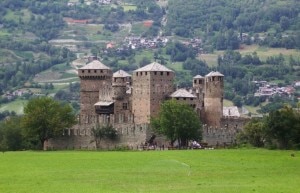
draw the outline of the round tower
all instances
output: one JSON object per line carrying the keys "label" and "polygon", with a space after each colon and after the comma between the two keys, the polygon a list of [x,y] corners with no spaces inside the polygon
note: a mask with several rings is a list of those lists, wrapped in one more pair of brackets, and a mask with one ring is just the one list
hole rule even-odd
{"label": "round tower", "polygon": [[113,74],[113,83],[112,81],[113,94],[112,98],[115,100],[122,100],[126,94],[127,86],[129,83],[130,85],[131,75],[126,72],[122,70],[119,70]]}
{"label": "round tower", "polygon": [[224,75],[218,72],[211,72],[205,76],[204,106],[205,116],[205,122],[208,126],[219,127],[220,127],[220,123],[223,113],[223,104],[224,84]]}
{"label": "round tower", "polygon": [[94,105],[99,101],[101,97],[101,92],[105,98],[109,98],[111,93],[110,92],[111,85],[112,79],[112,73],[111,69],[103,64],[99,60],[94,60],[78,70],[78,75],[80,79],[80,123],[90,123],[91,121],[97,114],[96,114]]}

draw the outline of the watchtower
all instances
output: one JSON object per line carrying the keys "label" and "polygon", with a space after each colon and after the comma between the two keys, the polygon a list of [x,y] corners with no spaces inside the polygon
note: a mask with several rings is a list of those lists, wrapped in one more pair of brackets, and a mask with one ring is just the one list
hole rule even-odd
{"label": "watchtower", "polygon": [[224,75],[218,72],[211,72],[205,76],[205,89],[204,104],[205,118],[205,122],[207,125],[216,127],[220,127],[220,123],[223,113],[223,104],[224,84]]}
{"label": "watchtower", "polygon": [[193,94],[197,97],[196,110],[197,113],[200,117],[203,122],[204,118],[204,99],[205,79],[204,77],[200,75],[195,75],[197,76],[193,77]]}
{"label": "watchtower", "polygon": [[170,94],[174,92],[174,88],[173,81],[175,75],[173,71],[162,65],[156,62],[152,63],[134,71],[132,78],[133,85],[132,100],[132,109],[135,119],[135,123],[139,124],[140,123],[149,123],[151,116],[154,116],[158,114],[160,108],[160,104],[166,99],[168,98]]}
{"label": "watchtower", "polygon": [[80,123],[90,123],[92,119],[95,119],[96,113],[94,105],[100,100],[99,97],[104,96],[109,98],[110,94],[110,90],[112,83],[112,73],[111,69],[103,64],[99,60],[94,60],[78,70],[78,75],[80,79]]}
{"label": "watchtower", "polygon": [[113,81],[112,85],[113,89],[113,96],[112,96],[114,103],[114,109],[115,123],[119,123],[121,124],[125,123],[132,122],[131,103],[131,87],[130,89],[131,81],[131,75],[121,69],[113,74]]}
{"label": "watchtower", "polygon": [[197,76],[193,77],[193,88],[197,94],[203,93],[205,85],[205,78],[200,75],[195,75]]}
{"label": "watchtower", "polygon": [[122,70],[119,70],[113,74],[113,80],[112,84],[113,90],[113,98],[114,100],[118,100],[123,99],[126,94],[127,86],[131,84],[131,75],[126,72]]}

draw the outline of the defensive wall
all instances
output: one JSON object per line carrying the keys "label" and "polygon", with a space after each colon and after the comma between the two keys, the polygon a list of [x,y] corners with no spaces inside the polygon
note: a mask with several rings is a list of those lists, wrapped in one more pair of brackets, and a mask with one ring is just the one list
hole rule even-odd
{"label": "defensive wall", "polygon": [[222,126],[220,127],[214,127],[206,125],[203,126],[203,137],[202,141],[212,146],[221,146],[234,145],[236,142],[236,136],[242,131],[244,126],[249,120],[249,118],[237,117],[222,117],[220,125]]}
{"label": "defensive wall", "polygon": [[[151,129],[149,124],[119,124],[115,127],[117,131],[117,137],[115,140],[105,139],[101,139],[99,147],[101,149],[114,149],[120,147],[125,147],[131,149],[138,149],[142,145],[143,145],[154,135],[154,133]],[[96,127],[96,124],[83,124],[69,129],[65,129],[63,135],[57,138],[47,141],[46,148],[51,150],[52,149],[56,150],[57,149],[87,149],[91,150],[96,149],[96,144],[94,136],[91,129]],[[155,134],[157,136],[155,140],[158,147],[159,146],[163,146],[168,147],[168,142],[165,137],[161,136]]]}
{"label": "defensive wall", "polygon": [[[100,149],[115,149],[121,147],[125,147],[131,149],[138,149],[148,141],[152,137],[150,136],[156,135],[155,142],[158,147],[169,147],[169,141],[165,137],[155,134],[151,129],[149,124],[136,124],[126,123],[124,124],[119,124],[115,125],[117,132],[118,136],[116,140],[104,139],[100,140]],[[244,125],[250,118],[245,118],[223,117],[221,120],[221,127],[214,127],[206,125],[203,125],[203,138],[201,142],[207,143],[211,146],[216,147],[224,147],[230,145],[236,144],[236,137],[242,130]],[[70,129],[66,129],[61,137],[59,137],[54,140],[49,140],[46,145],[48,149],[85,149],[92,150],[96,149],[96,145],[94,137],[92,132],[92,128],[96,126],[96,124],[80,124]]]}

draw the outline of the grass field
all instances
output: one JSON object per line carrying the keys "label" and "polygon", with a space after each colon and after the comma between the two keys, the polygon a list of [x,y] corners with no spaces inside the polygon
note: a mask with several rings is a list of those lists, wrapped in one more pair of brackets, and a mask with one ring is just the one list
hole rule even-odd
{"label": "grass field", "polygon": [[23,10],[15,11],[8,11],[4,17],[7,20],[11,20],[16,22],[20,22],[18,21],[21,20],[24,22],[28,22],[30,19],[32,13],[27,9],[21,9]]}
{"label": "grass field", "polygon": [[5,49],[0,49],[0,63],[1,63],[5,64],[15,62],[20,59],[20,57],[16,55],[13,51]]}
{"label": "grass field", "polygon": [[132,25],[131,33],[135,35],[139,35],[143,33],[149,29],[150,28],[145,27],[143,23],[141,22],[137,22]]}
{"label": "grass field", "polygon": [[10,36],[11,34],[7,32],[8,31],[2,28],[0,31],[0,37],[2,38]]}
{"label": "grass field", "polygon": [[242,55],[251,54],[254,52],[256,52],[260,59],[265,60],[269,57],[272,56],[277,56],[280,54],[284,54],[282,55],[286,57],[287,60],[290,55],[292,55],[295,59],[299,59],[299,54],[300,54],[299,50],[294,49],[276,48],[259,47],[258,45],[253,45],[249,46],[244,46],[244,48],[239,50]]}
{"label": "grass field", "polygon": [[6,104],[2,104],[0,107],[0,112],[7,111],[14,111],[18,114],[23,114],[24,107],[27,103],[29,101],[23,100],[16,100],[14,101]]}
{"label": "grass field", "polygon": [[[255,45],[251,45],[249,46],[243,45],[241,49],[235,51],[239,51],[240,52],[242,56],[249,54],[251,55],[252,53],[256,52],[259,58],[264,61],[269,57],[272,56],[279,56],[280,53],[283,54],[283,55],[287,61],[290,56],[293,56],[295,60],[299,60],[300,58],[300,51],[295,49],[275,48],[259,47],[261,46]],[[218,55],[221,55],[225,52],[223,51],[216,51],[212,54],[203,54],[199,56],[200,59],[205,60],[210,67],[215,66],[217,66],[217,61]]]}
{"label": "grass field", "polygon": [[223,106],[227,107],[234,106],[233,102],[229,100],[224,99],[223,102]]}
{"label": "grass field", "polygon": [[137,8],[137,6],[135,5],[125,4],[122,6],[125,12],[131,11],[135,11]]}
{"label": "grass field", "polygon": [[[8,152],[0,154],[0,192],[37,193],[46,193],[61,192],[65,193],[114,192],[173,192],[207,192],[225,193],[242,192],[275,192],[294,193],[300,190],[300,156],[299,152],[283,151],[273,151],[258,149],[241,149],[237,150],[198,150],[176,151],[155,151],[133,152],[100,152],[78,151],[44,152]],[[291,153],[295,153],[295,157],[291,157]]]}

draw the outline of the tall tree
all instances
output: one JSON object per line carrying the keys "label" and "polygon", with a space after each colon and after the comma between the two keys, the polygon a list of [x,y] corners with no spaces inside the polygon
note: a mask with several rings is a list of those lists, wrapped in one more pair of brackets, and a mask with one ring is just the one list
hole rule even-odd
{"label": "tall tree", "polygon": [[251,121],[246,124],[242,132],[238,134],[238,139],[240,143],[249,143],[254,146],[257,147],[263,147],[266,138],[265,135],[264,123],[262,120],[258,119],[252,119]]}
{"label": "tall tree", "polygon": [[300,115],[298,111],[293,109],[292,107],[286,106],[285,107],[279,110],[270,112],[269,115],[266,120],[265,124],[267,137],[273,139],[275,139],[278,143],[280,148],[288,149],[289,148],[294,145],[299,146],[300,142]]}
{"label": "tall tree", "polygon": [[16,116],[12,116],[5,120],[0,122],[0,150],[4,151],[9,150],[21,150],[23,147],[23,138],[21,130],[20,119],[20,117]]}
{"label": "tall tree", "polygon": [[51,98],[47,97],[43,97],[39,98],[35,98],[29,101],[27,105],[24,109],[24,115],[22,120],[22,124],[24,128],[24,132],[26,136],[31,137],[35,136],[40,140],[41,144],[45,149],[44,144],[48,139],[61,135],[63,133],[63,129],[73,126],[76,122],[76,118],[73,112],[71,107],[67,104],[63,104]]}
{"label": "tall tree", "polygon": [[154,130],[155,130],[159,133],[163,134],[170,140],[172,145],[177,139],[180,146],[187,146],[188,140],[198,140],[202,138],[202,126],[199,118],[196,112],[188,105],[184,103],[178,102],[175,100],[169,100],[162,103],[160,111],[157,117],[151,118],[151,124]]}

